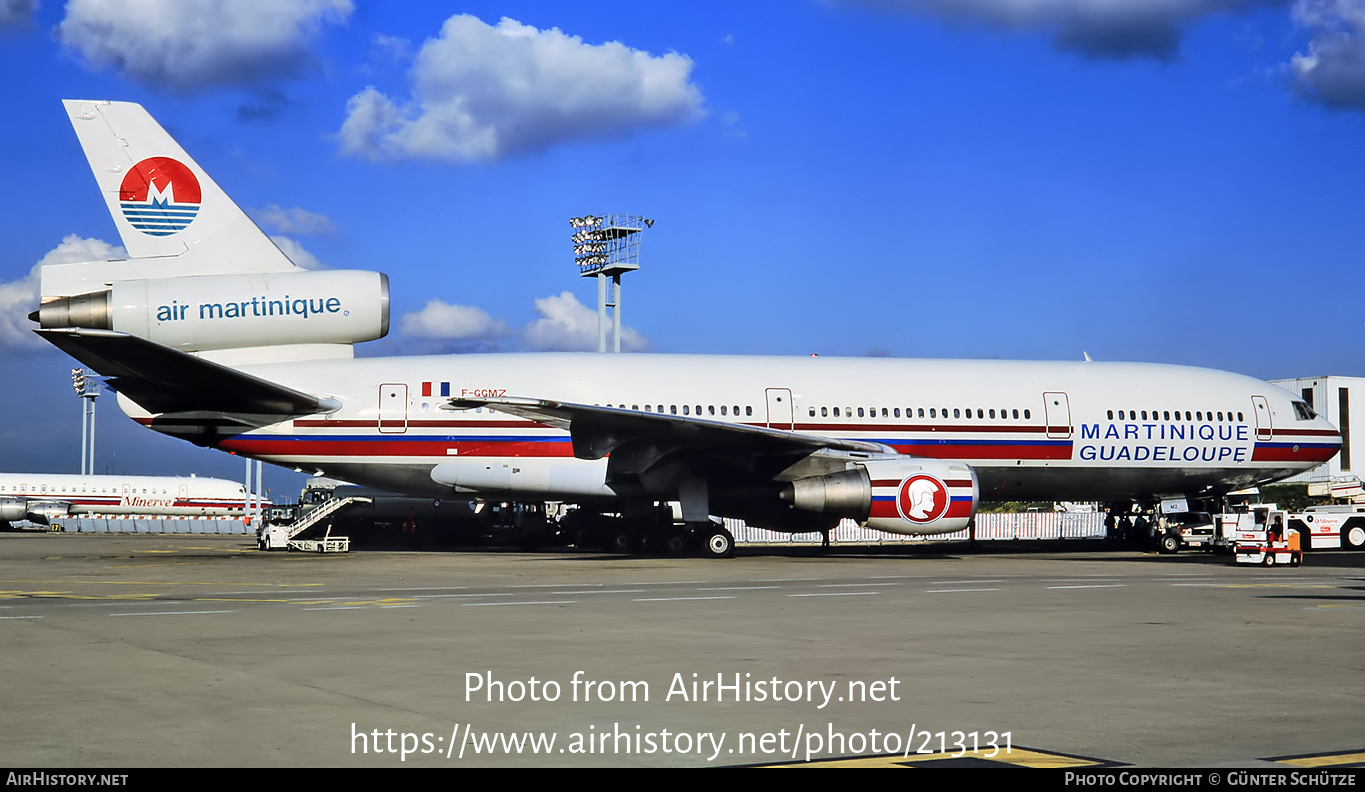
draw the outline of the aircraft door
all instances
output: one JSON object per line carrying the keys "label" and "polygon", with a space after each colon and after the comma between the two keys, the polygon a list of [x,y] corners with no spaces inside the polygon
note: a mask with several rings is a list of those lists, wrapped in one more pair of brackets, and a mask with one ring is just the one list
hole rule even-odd
{"label": "aircraft door", "polygon": [[1261,441],[1273,439],[1273,426],[1270,409],[1266,398],[1262,396],[1252,396],[1256,421],[1256,439]]}
{"label": "aircraft door", "polygon": [[790,388],[767,388],[766,392],[767,408],[767,427],[786,430],[794,430],[794,413]]}
{"label": "aircraft door", "polygon": [[1046,431],[1048,439],[1066,439],[1071,437],[1072,431],[1068,396],[1063,392],[1047,392],[1043,394],[1045,405]]}
{"label": "aircraft door", "polygon": [[380,385],[379,394],[378,429],[380,433],[405,433],[407,426],[407,417],[408,389],[406,384],[385,383]]}

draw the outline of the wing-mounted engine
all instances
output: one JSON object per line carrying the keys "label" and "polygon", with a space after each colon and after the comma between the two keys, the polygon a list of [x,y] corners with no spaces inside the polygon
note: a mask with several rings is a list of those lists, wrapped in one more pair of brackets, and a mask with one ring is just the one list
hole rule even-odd
{"label": "wing-mounted engine", "polygon": [[70,509],[70,504],[59,501],[28,501],[26,519],[41,524],[50,524],[52,520],[67,517]]}
{"label": "wing-mounted engine", "polygon": [[798,511],[851,519],[875,529],[898,534],[938,534],[955,532],[966,527],[974,513],[979,492],[976,474],[970,467],[956,462],[894,455],[883,455],[851,460],[845,469],[819,475],[797,478],[789,482],[780,493],[780,497]]}
{"label": "wing-mounted engine", "polygon": [[28,510],[26,501],[21,499],[8,498],[0,499],[0,522],[12,522],[26,519]]}

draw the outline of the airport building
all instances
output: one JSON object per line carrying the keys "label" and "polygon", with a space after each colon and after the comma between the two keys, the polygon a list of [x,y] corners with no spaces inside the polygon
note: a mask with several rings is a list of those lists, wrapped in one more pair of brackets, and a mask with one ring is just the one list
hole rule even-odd
{"label": "airport building", "polygon": [[[1271,383],[1302,397],[1316,412],[1341,430],[1342,444],[1340,452],[1326,463],[1287,480],[1292,483],[1327,483],[1333,480],[1359,475],[1356,467],[1365,465],[1365,415],[1359,420],[1352,420],[1352,404],[1365,405],[1365,377],[1323,376],[1317,377],[1275,380]],[[1352,389],[1362,389],[1356,399],[1352,399]],[[1362,437],[1358,442],[1353,435],[1356,430],[1362,431]]]}

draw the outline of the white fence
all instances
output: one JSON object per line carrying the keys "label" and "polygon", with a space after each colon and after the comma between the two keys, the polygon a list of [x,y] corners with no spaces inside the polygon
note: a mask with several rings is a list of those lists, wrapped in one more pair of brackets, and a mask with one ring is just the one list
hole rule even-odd
{"label": "white fence", "polygon": [[[890,534],[857,525],[846,519],[830,535],[831,544],[890,545],[951,541],[965,541],[974,537],[977,541],[1072,539],[1101,539],[1105,537],[1104,512],[1028,512],[1024,513],[977,513],[970,528],[953,533],[928,536],[907,536]],[[735,537],[737,544],[779,543],[784,544],[819,544],[823,537],[818,533],[789,534],[753,527],[736,520],[726,520],[726,526]]]}
{"label": "white fence", "polygon": [[228,519],[177,518],[173,517],[146,518],[67,517],[54,519],[52,530],[75,533],[199,534],[254,534],[254,529],[240,518]]}

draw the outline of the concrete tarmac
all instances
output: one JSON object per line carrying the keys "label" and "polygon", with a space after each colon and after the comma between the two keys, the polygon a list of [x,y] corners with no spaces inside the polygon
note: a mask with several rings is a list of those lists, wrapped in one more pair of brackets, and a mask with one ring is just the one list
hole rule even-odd
{"label": "concrete tarmac", "polygon": [[767,549],[728,560],[622,557],[583,553],[429,553],[368,551],[332,556],[258,552],[249,537],[0,534],[0,642],[6,678],[0,689],[0,766],[44,768],[255,766],[716,766],[887,754],[892,762],[979,750],[957,761],[1061,766],[1253,767],[1275,758],[1324,754],[1365,757],[1365,553],[1317,551],[1300,568],[1243,567],[1222,556],[1107,550],[968,553],[961,545],[887,552],[837,550],[829,555]]}

